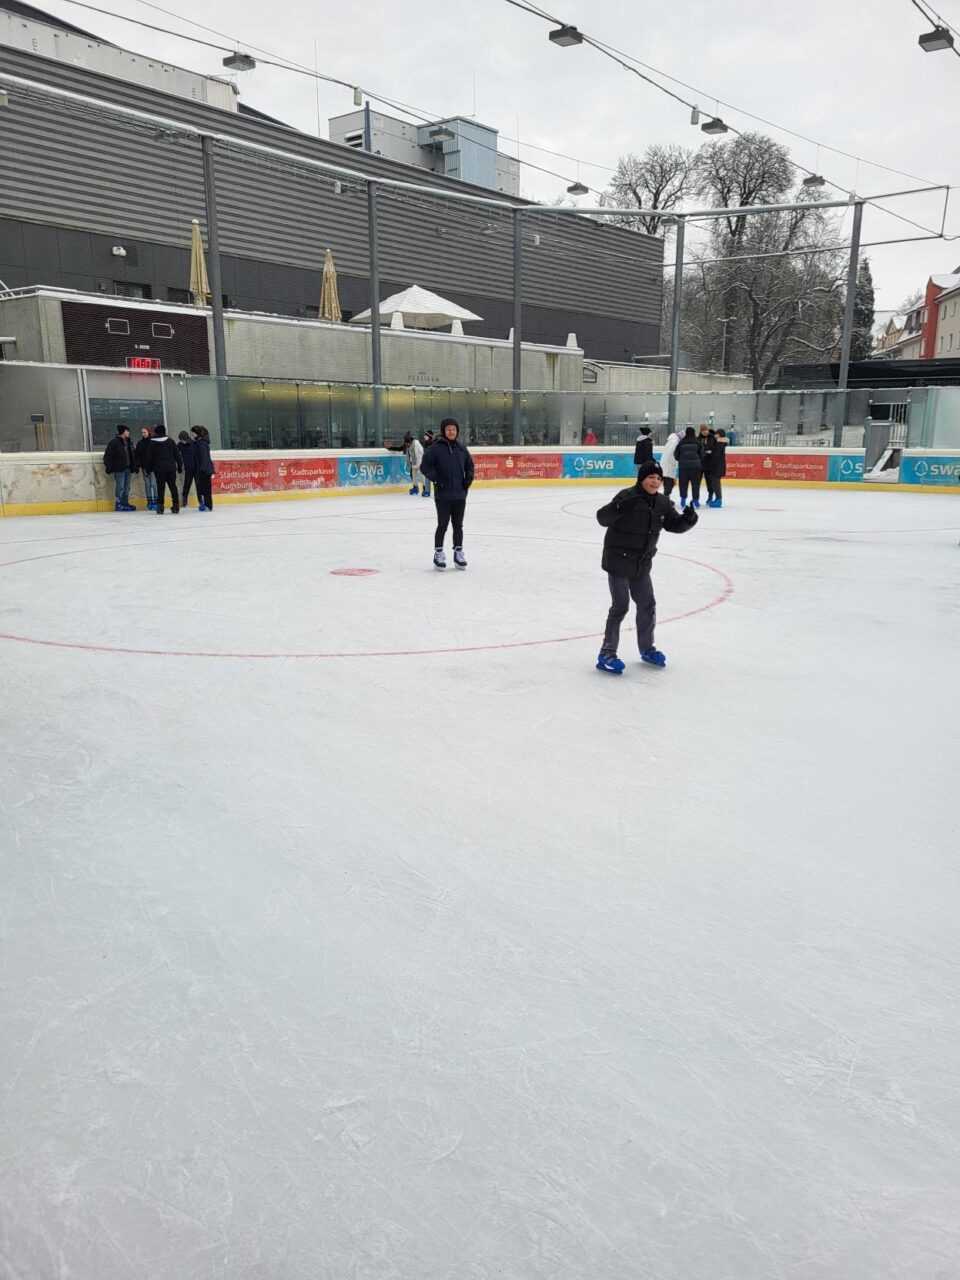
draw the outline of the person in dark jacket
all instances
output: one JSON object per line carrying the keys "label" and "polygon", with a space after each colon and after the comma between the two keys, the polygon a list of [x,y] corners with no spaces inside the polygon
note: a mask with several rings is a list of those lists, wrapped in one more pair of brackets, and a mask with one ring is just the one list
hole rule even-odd
{"label": "person in dark jacket", "polygon": [[648,427],[642,427],[635,447],[634,458],[634,465],[641,466],[642,464],[653,460],[653,443],[651,435],[651,429]]}
{"label": "person in dark jacket", "polygon": [[216,473],[211,454],[209,433],[205,426],[197,425],[190,429],[194,440],[196,453],[196,485],[199,502],[199,511],[204,512],[212,511],[212,480]]}
{"label": "person in dark jacket", "polygon": [[[425,453],[430,446],[435,442],[436,436],[434,432],[428,429],[424,433],[422,444]],[[422,496],[428,498],[431,496],[430,485],[428,478],[424,475],[422,489]]]}
{"label": "person in dark jacket", "polygon": [[722,508],[722,479],[726,474],[726,463],[725,459],[726,451],[729,441],[723,428],[716,432],[709,459],[708,489],[711,494],[706,506],[714,508]]}
{"label": "person in dark jacket", "polygon": [[682,534],[698,522],[697,513],[690,507],[681,514],[667,497],[659,492],[662,476],[660,466],[653,461],[640,465],[636,486],[620,491],[613,500],[597,511],[597,520],[607,531],[604,540],[602,567],[607,574],[612,603],[607,618],[603,642],[596,665],[599,670],[621,675],[626,664],[617,656],[621,624],[632,598],[636,606],[637,639],[642,662],[660,667],[665,666],[666,658],[655,646],[656,603],[651,578],[652,563],[661,530]]}
{"label": "person in dark jacket", "polygon": [[157,483],[157,513],[161,516],[164,512],[164,498],[165,488],[170,490],[172,514],[178,514],[180,508],[176,477],[184,470],[178,446],[167,434],[164,424],[158,424],[153,431],[153,437],[150,442],[149,465]]}
{"label": "person in dark jacket", "polygon": [[448,523],[453,522],[454,564],[461,569],[468,567],[463,552],[463,523],[467,494],[474,478],[474,464],[470,453],[459,440],[459,425],[455,418],[445,418],[441,423],[441,436],[425,451],[421,464],[421,472],[433,485],[438,520],[435,537],[434,566],[438,569],[446,569],[444,542]]}
{"label": "person in dark jacket", "polygon": [[688,489],[692,491],[692,505],[697,509],[700,505],[700,486],[702,475],[702,449],[693,427],[687,427],[684,434],[676,448],[675,455],[678,468],[678,481],[682,510],[686,507]]}
{"label": "person in dark jacket", "polygon": [[[183,480],[181,498],[181,505],[187,508],[189,492],[194,483],[196,474],[196,449],[194,439],[185,431],[180,431],[178,437],[178,446],[183,464]],[[199,498],[199,490],[197,492]]]}
{"label": "person in dark jacket", "polygon": [[141,437],[135,448],[135,457],[137,466],[143,475],[146,505],[147,510],[156,511],[157,505],[157,487],[155,478],[150,468],[150,451],[153,434],[151,429],[147,427],[141,427]]}
{"label": "person in dark jacket", "polygon": [[113,475],[115,483],[115,511],[133,511],[137,508],[129,503],[129,495],[131,476],[138,470],[135,453],[128,427],[124,424],[117,424],[117,435],[107,444],[103,457],[104,466],[108,475]]}

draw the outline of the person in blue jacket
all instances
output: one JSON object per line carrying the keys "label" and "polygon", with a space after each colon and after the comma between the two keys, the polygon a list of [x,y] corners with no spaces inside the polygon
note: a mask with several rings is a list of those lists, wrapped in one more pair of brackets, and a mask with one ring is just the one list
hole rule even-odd
{"label": "person in blue jacket", "polygon": [[474,464],[470,453],[459,440],[459,425],[456,419],[449,417],[441,421],[441,436],[425,451],[421,464],[421,473],[433,484],[437,518],[437,524],[434,542],[434,566],[441,570],[447,567],[444,544],[447,529],[452,519],[453,527],[453,555],[455,565],[462,570],[468,566],[463,553],[463,524],[467,494],[474,477]]}

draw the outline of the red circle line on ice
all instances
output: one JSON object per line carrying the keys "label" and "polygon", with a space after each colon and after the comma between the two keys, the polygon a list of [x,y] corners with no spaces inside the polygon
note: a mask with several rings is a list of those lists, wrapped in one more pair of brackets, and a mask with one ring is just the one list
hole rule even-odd
{"label": "red circle line on ice", "polygon": [[331,576],[360,577],[372,576],[380,573],[380,570],[370,567],[347,567],[330,570]]}
{"label": "red circle line on ice", "polygon": [[[520,641],[509,641],[484,644],[386,650],[255,652],[148,648],[50,639],[0,631],[0,640],[47,648],[139,656],[250,660],[326,660],[437,655],[510,650],[598,639],[604,634],[601,630],[585,633]],[[725,572],[710,564],[692,558],[661,552],[661,556],[701,568],[719,578],[723,586],[718,594],[704,603],[659,620],[658,625],[679,621],[719,606],[727,600],[734,590],[734,584]],[[101,544],[18,559],[0,564],[0,570],[36,561],[65,558],[73,555],[113,551],[116,547]],[[537,535],[503,534],[481,534],[478,538],[508,538],[512,541],[525,537],[537,541],[560,541],[594,548],[594,543],[573,539],[552,539]],[[636,629],[625,626],[624,633]]]}

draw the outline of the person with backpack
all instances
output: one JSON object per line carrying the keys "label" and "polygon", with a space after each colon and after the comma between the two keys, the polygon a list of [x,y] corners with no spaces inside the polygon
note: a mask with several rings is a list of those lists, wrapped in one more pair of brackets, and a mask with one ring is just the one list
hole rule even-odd
{"label": "person with backpack", "polygon": [[434,542],[434,566],[439,570],[445,569],[447,564],[444,548],[446,531],[451,520],[453,524],[453,557],[455,566],[464,570],[467,566],[463,551],[463,524],[467,494],[474,478],[474,462],[469,452],[459,439],[459,425],[456,419],[449,417],[441,421],[441,436],[424,454],[421,465],[422,474],[434,484],[437,525]]}
{"label": "person with backpack", "polygon": [[212,480],[216,473],[211,454],[210,439],[209,433],[205,426],[197,425],[190,429],[195,443],[196,457],[196,487],[199,500],[199,512],[209,512],[213,510],[212,495]]}
{"label": "person with backpack", "polygon": [[659,536],[663,529],[673,533],[685,533],[697,523],[698,516],[692,508],[679,513],[669,498],[659,492],[662,479],[662,470],[654,460],[640,465],[636,486],[619,491],[613,500],[597,511],[597,522],[606,529],[601,566],[607,575],[611,601],[602,644],[596,664],[598,670],[619,675],[625,670],[625,663],[617,656],[621,624],[628,611],[631,597],[636,606],[636,630],[641,662],[658,667],[666,666],[666,657],[655,645],[656,602],[651,579],[652,560],[656,553]]}
{"label": "person with backpack", "polygon": [[154,428],[150,444],[149,465],[157,485],[157,514],[163,515],[165,489],[169,489],[171,500],[171,512],[178,515],[180,509],[179,494],[176,481],[178,476],[184,470],[178,446],[167,434],[165,426],[161,423]]}
{"label": "person with backpack", "polygon": [[181,497],[181,505],[187,508],[189,492],[195,481],[196,471],[196,448],[194,440],[186,431],[180,431],[178,437],[178,445],[183,463],[183,481]]}
{"label": "person with backpack", "polygon": [[129,503],[129,496],[131,477],[138,469],[134,447],[131,441],[128,427],[124,424],[117,424],[117,436],[110,440],[104,452],[103,461],[106,473],[114,476],[115,490],[115,511],[122,512],[135,511],[137,508]]}

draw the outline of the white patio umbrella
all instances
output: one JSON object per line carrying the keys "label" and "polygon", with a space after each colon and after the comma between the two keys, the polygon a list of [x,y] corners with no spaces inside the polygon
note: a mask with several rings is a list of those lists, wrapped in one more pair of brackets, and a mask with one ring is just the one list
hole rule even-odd
{"label": "white patio umbrella", "polygon": [[[481,322],[481,317],[436,294],[416,285],[411,286],[380,303],[380,317],[383,324],[391,324],[395,315],[401,315],[404,327],[424,329],[436,329],[451,325],[456,321],[465,322]],[[368,309],[351,318],[350,324],[370,323],[372,312]]]}

